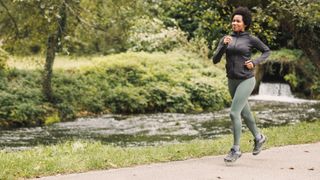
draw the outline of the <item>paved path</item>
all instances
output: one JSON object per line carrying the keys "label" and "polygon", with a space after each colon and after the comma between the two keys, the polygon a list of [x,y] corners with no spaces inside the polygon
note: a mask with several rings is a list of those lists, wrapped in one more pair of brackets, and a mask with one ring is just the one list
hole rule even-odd
{"label": "paved path", "polygon": [[226,166],[223,160],[223,156],[206,157],[198,159],[193,159],[189,160],[138,166],[129,168],[116,169],[101,171],[96,171],[78,174],[62,175],[51,177],[39,178],[43,180],[220,180],[277,180],[320,180],[320,142],[313,144],[296,145],[274,148],[262,151],[258,156],[254,156],[249,153],[245,153],[233,166]]}

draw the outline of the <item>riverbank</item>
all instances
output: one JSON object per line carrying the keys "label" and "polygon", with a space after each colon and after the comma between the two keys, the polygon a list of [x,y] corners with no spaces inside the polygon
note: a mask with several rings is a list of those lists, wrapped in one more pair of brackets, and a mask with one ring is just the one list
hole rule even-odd
{"label": "riverbank", "polygon": [[130,52],[100,57],[75,58],[58,57],[54,69],[52,83],[55,103],[51,104],[44,100],[41,89],[41,67],[34,62],[39,61],[39,57],[35,59],[24,59],[20,61],[9,61],[9,70],[6,78],[2,78],[0,97],[0,127],[19,127],[43,125],[47,125],[57,122],[72,120],[79,117],[112,113],[121,114],[152,113],[162,112],[179,113],[205,112],[223,109],[230,104],[230,99],[226,85],[224,70],[214,66],[210,61],[200,58],[197,54],[180,50],[167,53]]}
{"label": "riverbank", "polygon": [[[231,134],[231,123],[229,115],[229,107],[219,111],[202,113],[156,113],[127,115],[121,114],[109,114],[98,116],[78,118],[74,121],[56,123],[48,126],[19,128],[4,130],[0,130],[0,149],[11,150],[21,150],[30,148],[41,145],[48,145],[55,144],[62,142],[77,140],[84,141],[89,140],[100,141],[104,144],[125,147],[148,146],[156,146],[189,141],[195,139],[215,139],[227,134]],[[269,101],[249,100],[251,110],[256,119],[257,127],[264,128],[276,126],[284,126],[290,124],[296,124],[304,121],[309,122],[320,118],[320,103],[314,103],[307,101],[302,103],[290,102]],[[248,132],[248,128],[243,123],[243,130]]]}
{"label": "riverbank", "polygon": [[[217,65],[213,65],[209,59],[205,59],[197,54],[183,50],[177,50],[166,53],[129,52],[105,56],[76,57],[68,56],[58,56],[55,60],[52,83],[55,103],[51,104],[45,101],[42,94],[41,85],[42,69],[45,57],[36,56],[24,57],[10,57],[8,61],[8,68],[5,74],[0,73],[0,128],[24,127],[48,125],[58,122],[73,120],[80,117],[97,116],[107,114],[168,113],[189,113],[212,112],[228,107],[231,101],[226,85],[227,81],[225,74],[224,61]],[[282,49],[273,52],[269,59],[270,65],[263,65],[259,71],[264,72],[273,71],[272,63],[276,63],[282,67],[284,62],[289,63],[291,70],[284,74],[279,74],[297,93],[305,92],[309,98],[320,98],[319,74],[309,62],[302,58],[299,50]],[[261,73],[255,77],[263,78]]]}
{"label": "riverbank", "polygon": [[[183,143],[151,147],[143,147],[123,148],[114,146],[104,145],[98,142],[80,141],[62,143],[57,145],[49,146],[42,146],[30,150],[15,152],[10,152],[0,151],[0,169],[3,169],[0,173],[0,179],[9,179],[28,178],[53,175],[58,174],[65,174],[79,172],[84,172],[92,170],[128,167],[138,165],[160,162],[164,162],[197,158],[205,156],[222,155],[228,153],[232,140],[232,135],[227,135],[215,140],[195,140],[188,143]],[[305,122],[287,126],[262,129],[263,133],[267,135],[269,139],[266,148],[297,144],[320,142],[320,119],[313,122]],[[251,152],[252,146],[251,135],[247,132],[242,136],[241,146],[243,152]]]}

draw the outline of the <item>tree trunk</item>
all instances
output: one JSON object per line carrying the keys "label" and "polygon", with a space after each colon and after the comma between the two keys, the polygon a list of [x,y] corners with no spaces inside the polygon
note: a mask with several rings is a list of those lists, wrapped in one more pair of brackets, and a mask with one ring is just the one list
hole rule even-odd
{"label": "tree trunk", "polygon": [[48,102],[55,103],[55,99],[53,93],[52,86],[53,66],[56,52],[61,46],[61,40],[65,31],[67,19],[66,12],[66,5],[64,1],[61,6],[59,11],[60,19],[58,19],[57,28],[55,33],[50,35],[49,34],[47,45],[46,59],[43,76],[42,89],[45,98]]}
{"label": "tree trunk", "polygon": [[54,101],[52,90],[52,82],[51,84],[52,76],[52,72],[55,55],[57,47],[57,39],[56,35],[51,35],[48,37],[47,48],[46,59],[45,64],[43,78],[43,85],[42,83],[43,88],[43,92],[45,99],[49,102],[53,103]]}

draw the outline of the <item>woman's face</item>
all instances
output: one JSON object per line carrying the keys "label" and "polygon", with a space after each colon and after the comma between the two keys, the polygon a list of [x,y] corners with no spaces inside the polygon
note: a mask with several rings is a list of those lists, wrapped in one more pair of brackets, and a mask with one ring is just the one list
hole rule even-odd
{"label": "woman's face", "polygon": [[235,32],[241,32],[245,31],[245,29],[246,25],[244,24],[242,15],[236,15],[233,17],[232,24],[232,30]]}

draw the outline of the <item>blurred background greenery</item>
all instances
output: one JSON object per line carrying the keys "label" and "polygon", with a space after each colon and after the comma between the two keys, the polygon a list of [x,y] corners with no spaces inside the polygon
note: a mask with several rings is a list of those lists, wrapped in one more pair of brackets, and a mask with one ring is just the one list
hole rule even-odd
{"label": "blurred background greenery", "polygon": [[[80,116],[109,113],[192,112],[214,111],[226,107],[230,104],[223,64],[213,66],[210,62],[210,58],[220,38],[231,32],[230,23],[230,15],[237,6],[247,6],[253,12],[253,22],[250,32],[269,45],[274,52],[268,65],[272,69],[274,63],[287,69],[283,77],[295,93],[305,98],[320,99],[320,4],[318,0],[218,0],[214,1],[200,0],[180,0],[176,1],[164,0],[54,0],[50,1],[30,0],[0,0],[0,103],[0,127],[40,125],[73,119]],[[265,66],[264,71],[269,70]]]}

